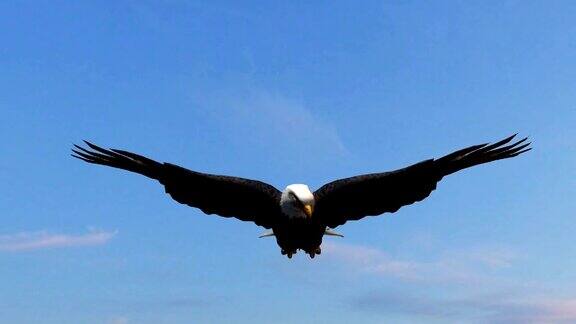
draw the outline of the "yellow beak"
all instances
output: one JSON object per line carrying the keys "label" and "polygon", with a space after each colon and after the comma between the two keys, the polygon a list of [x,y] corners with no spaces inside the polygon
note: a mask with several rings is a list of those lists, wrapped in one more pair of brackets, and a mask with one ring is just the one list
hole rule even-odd
{"label": "yellow beak", "polygon": [[305,205],[304,207],[304,211],[306,215],[310,218],[312,215],[313,211],[313,207],[310,205]]}

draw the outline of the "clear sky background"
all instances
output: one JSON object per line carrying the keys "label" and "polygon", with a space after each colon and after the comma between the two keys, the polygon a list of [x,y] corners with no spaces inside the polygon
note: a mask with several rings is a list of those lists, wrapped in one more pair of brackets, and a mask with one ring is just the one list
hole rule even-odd
{"label": "clear sky background", "polygon": [[[576,148],[576,3],[572,1],[318,1],[125,1],[38,1],[0,1],[0,212],[0,323],[9,323],[433,323],[572,323],[576,321],[576,248],[575,240]],[[314,189],[330,180],[362,173],[392,170],[470,145],[499,139],[517,132],[532,139],[534,150],[520,157],[470,169],[444,179],[429,199],[391,214],[349,223],[337,229],[347,237],[325,239],[322,255],[313,260],[300,252],[291,261],[281,255],[274,239],[257,239],[263,229],[249,223],[206,215],[170,200],[160,184],[127,172],[85,164],[68,156],[72,144],[87,139],[103,146],[126,149],[203,172],[235,175],[267,181],[280,189],[291,183],[305,182]]]}

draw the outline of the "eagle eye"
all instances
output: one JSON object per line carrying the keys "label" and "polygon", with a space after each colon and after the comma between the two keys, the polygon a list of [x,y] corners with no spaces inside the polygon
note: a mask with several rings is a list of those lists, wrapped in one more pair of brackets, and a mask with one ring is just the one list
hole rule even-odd
{"label": "eagle eye", "polygon": [[302,207],[304,206],[304,205],[298,197],[292,192],[290,192],[290,194],[295,201]]}

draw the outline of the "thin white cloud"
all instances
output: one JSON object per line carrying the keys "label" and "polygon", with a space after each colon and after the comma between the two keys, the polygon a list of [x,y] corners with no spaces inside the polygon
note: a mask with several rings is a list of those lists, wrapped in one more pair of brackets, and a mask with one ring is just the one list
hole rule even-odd
{"label": "thin white cloud", "polygon": [[536,304],[541,310],[540,318],[539,322],[552,322],[556,323],[563,322],[569,322],[573,323],[576,322],[576,297],[571,299],[558,299],[544,300],[540,301]]}
{"label": "thin white cloud", "polygon": [[417,279],[421,265],[416,262],[398,260],[391,257],[382,251],[374,248],[363,246],[331,242],[324,242],[322,246],[323,254],[330,258],[333,258],[343,262],[349,266],[353,267],[357,271],[384,275],[409,280]]}
{"label": "thin white cloud", "polygon": [[242,92],[222,90],[216,93],[211,92],[209,97],[204,93],[195,99],[205,108],[205,112],[219,123],[223,125],[231,137],[242,141],[243,145],[249,145],[274,150],[307,153],[318,151],[327,154],[347,154],[348,152],[335,126],[319,116],[303,103],[269,91],[247,87],[242,87]]}
{"label": "thin white cloud", "polygon": [[[377,248],[328,241],[323,243],[323,255],[347,269],[346,273],[369,274],[397,281],[400,288],[392,292],[388,290],[368,292],[351,301],[351,305],[354,309],[387,315],[393,313],[416,318],[473,323],[576,323],[576,298],[540,295],[537,287],[530,287],[524,284],[520,288],[512,280],[499,277],[497,270],[511,267],[519,255],[510,248],[495,246],[489,247],[483,246],[444,252],[435,257],[427,255],[427,261],[398,259]],[[411,289],[402,290],[402,287],[414,287],[412,283],[426,285],[428,292],[437,288],[442,294],[428,293],[410,294]],[[484,295],[469,295],[468,287],[473,284],[475,294],[484,293]],[[494,286],[502,292],[493,294]]]}
{"label": "thin white cloud", "polygon": [[440,298],[432,296],[412,295],[399,291],[394,293],[384,292],[369,293],[353,301],[352,305],[355,309],[388,315],[392,313],[416,317],[446,321],[451,321],[473,323],[574,323],[576,319],[576,299],[526,299],[522,296],[490,295],[454,298]]}
{"label": "thin white cloud", "polygon": [[129,319],[127,317],[121,316],[120,317],[116,317],[112,318],[109,322],[109,324],[127,324],[129,323]]}
{"label": "thin white cloud", "polygon": [[461,251],[457,251],[450,253],[450,257],[460,259],[467,260],[470,262],[475,262],[479,264],[493,269],[510,267],[513,263],[519,257],[517,253],[511,249],[506,247],[479,247],[475,248],[471,248]]}
{"label": "thin white cloud", "polygon": [[303,103],[292,101],[282,96],[264,92],[259,92],[251,98],[252,102],[250,110],[244,110],[245,117],[254,119],[254,113],[261,116],[260,124],[259,126],[277,134],[277,139],[288,142],[290,145],[301,146],[316,146],[327,147],[341,154],[347,151],[339,136],[335,127],[312,113]]}
{"label": "thin white cloud", "polygon": [[436,283],[473,284],[489,280],[489,276],[478,270],[485,270],[490,271],[509,266],[512,259],[516,256],[511,250],[499,248],[477,248],[466,251],[455,251],[442,255],[431,261],[404,260],[393,257],[382,250],[370,247],[328,241],[323,244],[323,252],[329,257],[360,273],[366,273],[400,279],[406,281]]}
{"label": "thin white cloud", "polygon": [[103,245],[109,242],[117,233],[117,231],[111,232],[96,230],[90,230],[88,233],[75,235],[51,233],[47,231],[27,232],[22,232],[14,234],[0,235],[0,251],[11,252],[19,252],[39,250],[53,248]]}

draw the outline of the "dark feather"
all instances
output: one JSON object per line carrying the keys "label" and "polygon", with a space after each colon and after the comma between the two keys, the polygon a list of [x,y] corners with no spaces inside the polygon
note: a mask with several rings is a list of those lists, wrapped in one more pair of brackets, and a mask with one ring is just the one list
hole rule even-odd
{"label": "dark feather", "polygon": [[424,199],[436,188],[437,183],[445,176],[466,168],[496,160],[510,158],[528,151],[530,143],[525,143],[527,138],[518,141],[508,145],[516,135],[514,135],[493,144],[483,144],[471,146],[454,152],[438,159],[430,159],[405,168],[390,172],[369,174],[342,179],[324,185],[315,192],[316,206],[314,214],[323,224],[332,228],[341,225],[350,220],[358,220],[366,216],[373,216],[388,212],[394,212],[403,206],[411,204]]}
{"label": "dark feather", "polygon": [[279,222],[280,208],[279,202],[281,193],[271,185],[258,181],[235,177],[207,174],[193,171],[168,163],[160,163],[140,155],[126,151],[113,149],[109,150],[85,141],[89,149],[74,145],[72,156],[89,163],[109,166],[141,174],[153,179],[157,180],[165,186],[165,191],[177,202],[201,209],[205,214],[215,214],[225,217],[234,217],[244,221],[251,221],[263,227],[270,228]]}

